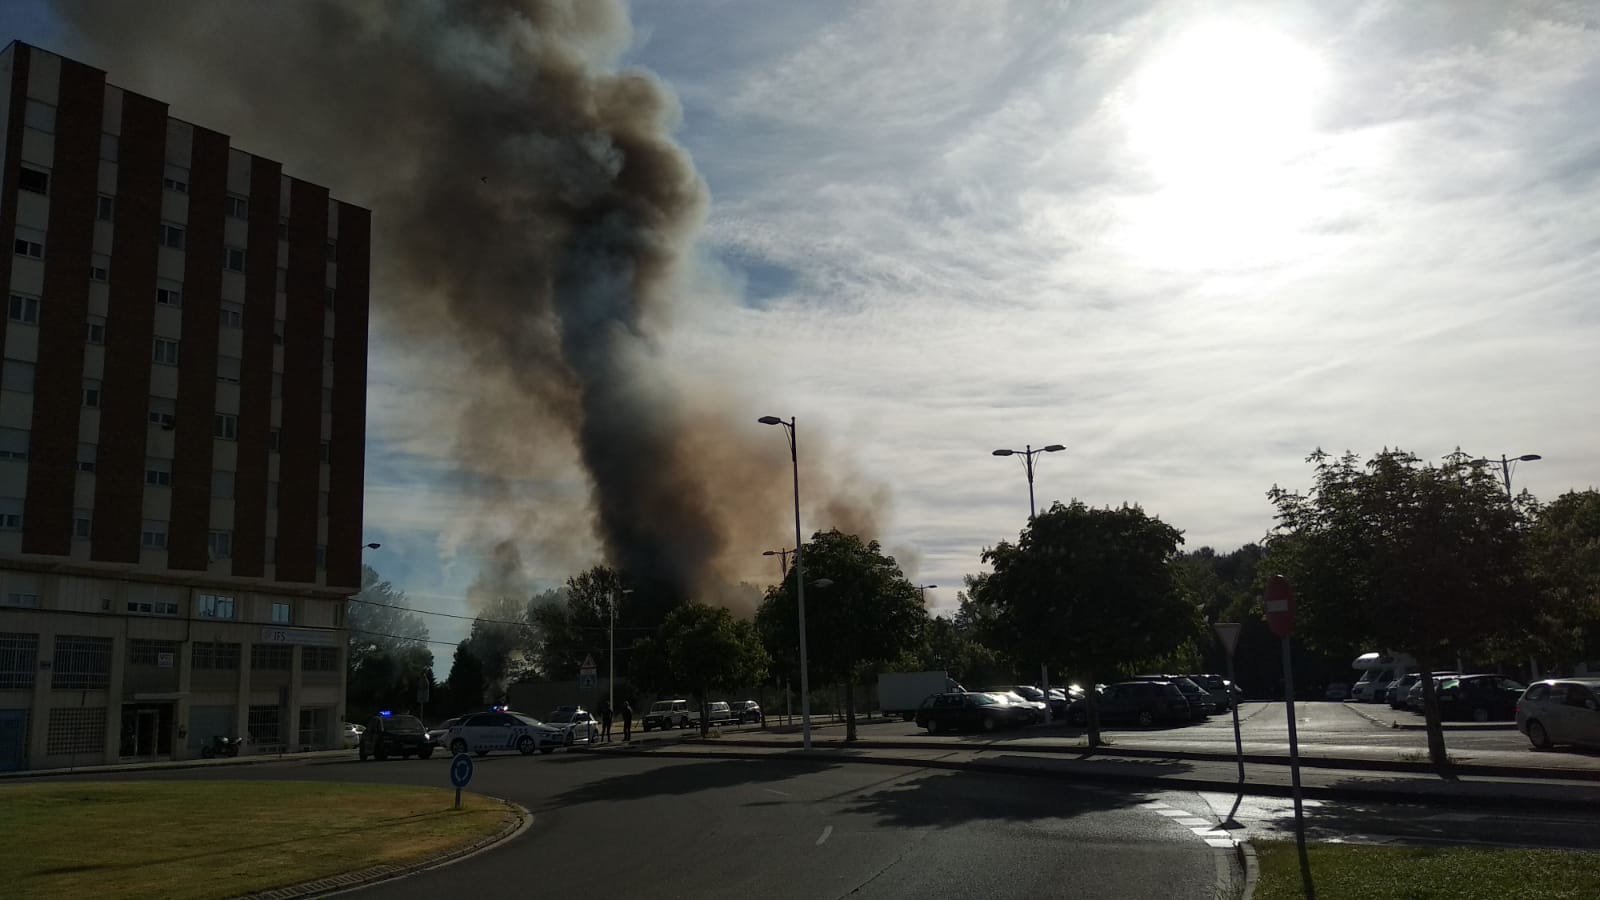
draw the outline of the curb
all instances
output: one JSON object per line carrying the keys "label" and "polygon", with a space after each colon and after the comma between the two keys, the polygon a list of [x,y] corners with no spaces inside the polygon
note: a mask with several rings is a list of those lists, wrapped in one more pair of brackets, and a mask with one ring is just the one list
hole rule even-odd
{"label": "curb", "polygon": [[1256,890],[1260,872],[1256,851],[1248,837],[1236,839],[1236,853],[1245,873],[1244,883],[1240,895],[1240,900],[1253,900]]}
{"label": "curb", "polygon": [[[842,757],[828,751],[793,750],[782,754],[732,751],[720,752],[670,749],[666,751],[621,749],[607,752],[636,756],[673,756],[684,758],[772,761],[798,760],[981,772],[1089,784],[1110,783],[1175,790],[1232,793],[1283,798],[1293,797],[1291,785],[1239,783],[1233,780],[1186,779],[1128,773],[1104,772],[1087,773],[1024,767],[980,761],[960,762],[937,758],[853,756]],[[1485,795],[1477,796],[1435,792],[1343,787],[1302,786],[1301,795],[1305,798],[1339,802],[1412,803],[1480,809],[1526,809],[1530,801],[1525,797]],[[1536,801],[1545,808],[1592,812],[1595,804],[1587,799],[1543,798]]]}
{"label": "curb", "polygon": [[383,865],[270,890],[240,896],[235,900],[291,900],[291,898],[332,896],[409,876],[420,872],[453,864],[491,849],[518,836],[532,826],[533,814],[521,805],[505,799],[492,797],[511,809],[517,818],[496,834],[460,848],[423,860],[403,866]]}
{"label": "curb", "polygon": [[[1346,703],[1345,707],[1366,719],[1373,724],[1386,729],[1412,731],[1426,731],[1426,724],[1401,723],[1395,720],[1387,721],[1353,703]],[[1469,728],[1459,727],[1445,727],[1444,730],[1447,735],[1451,733],[1463,733],[1516,731],[1515,723],[1498,722],[1486,724],[1473,723],[1474,727]]]}
{"label": "curb", "polygon": [[150,763],[134,763],[35,770],[20,770],[0,772],[0,780],[54,777],[59,776],[113,774],[136,772],[258,765],[272,763],[337,758],[331,754],[348,751],[314,751],[310,753],[285,754],[281,756],[265,754],[234,758],[178,760]]}
{"label": "curb", "polygon": [[[996,752],[1000,751],[1070,755],[1092,758],[1098,756],[1167,759],[1183,759],[1214,762],[1234,762],[1238,757],[1231,753],[1133,748],[1112,745],[1092,750],[1086,747],[1042,746],[1016,746],[985,744],[960,745],[873,740],[851,742],[849,748],[892,750],[919,750],[944,749],[978,752]],[[1600,781],[1600,770],[1510,766],[1489,764],[1457,763],[1448,767],[1447,772],[1454,776],[1504,777],[1588,781]],[[1371,771],[1385,771],[1437,775],[1441,771],[1431,763],[1343,757],[1301,757],[1299,762],[1302,767]],[[794,746],[787,742],[742,738],[722,738],[717,743],[728,746],[768,747],[782,749]],[[1245,754],[1242,761],[1254,765],[1289,766],[1288,756]],[[685,738],[679,743],[697,743],[699,738]]]}

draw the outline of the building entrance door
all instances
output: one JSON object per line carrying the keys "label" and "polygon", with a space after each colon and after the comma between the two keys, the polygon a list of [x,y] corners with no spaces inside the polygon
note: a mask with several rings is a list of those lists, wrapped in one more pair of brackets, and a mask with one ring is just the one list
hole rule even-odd
{"label": "building entrance door", "polygon": [[120,756],[127,758],[147,758],[170,757],[172,753],[173,725],[173,704],[169,702],[147,702],[123,705]]}

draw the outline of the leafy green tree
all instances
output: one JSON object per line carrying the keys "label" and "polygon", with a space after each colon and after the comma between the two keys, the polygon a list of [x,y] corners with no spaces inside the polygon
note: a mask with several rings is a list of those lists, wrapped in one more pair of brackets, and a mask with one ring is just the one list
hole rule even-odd
{"label": "leafy green tree", "polygon": [[1539,510],[1528,536],[1528,563],[1538,597],[1530,631],[1536,649],[1551,657],[1558,666],[1576,661],[1588,661],[1600,656],[1600,491],[1593,490],[1567,492]]}
{"label": "leafy green tree", "polygon": [[405,594],[368,566],[363,566],[361,591],[347,602],[347,707],[352,717],[358,718],[382,709],[414,702],[417,683],[427,681],[431,686],[433,655],[428,645],[429,631],[422,617],[408,610]]}
{"label": "leafy green tree", "polygon": [[[1268,495],[1277,507],[1278,532],[1268,543],[1269,563],[1288,577],[1297,592],[1297,632],[1307,643],[1349,647],[1356,644],[1410,653],[1425,672],[1460,654],[1469,654],[1520,628],[1531,596],[1523,560],[1524,524],[1520,508],[1508,500],[1491,475],[1458,452],[1447,456],[1441,465],[1419,465],[1419,458],[1400,449],[1385,450],[1363,465],[1353,453],[1336,458],[1319,450],[1307,458],[1316,468],[1312,488],[1302,495],[1275,486]],[[1423,678],[1423,690],[1430,754],[1437,766],[1447,762],[1432,679]]]}
{"label": "leafy green tree", "polygon": [[469,712],[485,703],[488,681],[484,674],[482,665],[470,647],[468,641],[463,640],[455,649],[451,668],[445,686],[450,708],[457,713]]}
{"label": "leafy green tree", "polygon": [[[981,555],[993,570],[976,590],[973,603],[992,638],[1012,658],[1043,661],[1057,671],[1078,673],[1089,686],[1099,680],[1128,674],[1170,654],[1197,634],[1201,626],[1195,605],[1183,594],[1174,563],[1183,537],[1178,530],[1134,506],[1098,509],[1077,502],[1067,505],[1058,502],[1032,519],[1016,543],[1003,542]],[[1093,689],[1089,691],[1089,739],[1092,747],[1101,742]]]}
{"label": "leafy green tree", "polygon": [[690,603],[669,614],[655,638],[642,639],[639,656],[644,659],[645,680],[657,682],[657,686],[679,688],[693,692],[701,706],[700,724],[703,737],[709,726],[706,706],[713,691],[726,691],[760,682],[767,673],[768,657],[752,624],[735,619],[727,609]]}
{"label": "leafy green tree", "polygon": [[[904,576],[893,557],[884,554],[878,541],[864,542],[859,536],[834,530],[816,533],[804,547],[809,674],[818,683],[837,683],[846,689],[847,740],[855,740],[855,689],[864,672],[898,659],[918,645],[929,618],[918,591]],[[756,626],[769,652],[787,670],[799,646],[796,568],[791,567],[783,584],[770,588],[757,613]]]}

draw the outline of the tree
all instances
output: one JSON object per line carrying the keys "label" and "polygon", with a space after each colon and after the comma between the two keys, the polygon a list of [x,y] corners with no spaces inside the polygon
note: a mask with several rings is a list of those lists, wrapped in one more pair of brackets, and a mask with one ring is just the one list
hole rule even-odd
{"label": "tree", "polygon": [[511,595],[483,600],[480,613],[474,620],[468,636],[460,645],[475,658],[487,691],[495,699],[502,695],[508,683],[523,674],[531,665],[533,638],[532,628],[526,623],[526,606],[524,601]]}
{"label": "tree", "polygon": [[[838,683],[846,688],[847,740],[855,740],[854,688],[867,668],[895,660],[919,644],[928,616],[918,592],[905,577],[893,558],[884,554],[877,541],[865,542],[858,536],[834,530],[816,533],[803,549],[807,601],[808,661],[810,675],[820,683]],[[796,567],[791,567],[783,583],[770,589],[757,612],[756,625],[770,654],[786,667],[799,647]]]}
{"label": "tree", "polygon": [[1600,492],[1592,489],[1582,492],[1570,491],[1537,511],[1537,517],[1528,534],[1528,563],[1538,600],[1530,629],[1533,648],[1551,656],[1557,665],[1594,659],[1600,652]]}
{"label": "tree", "polygon": [[362,590],[347,602],[347,706],[353,718],[387,708],[414,703],[418,683],[432,683],[433,654],[428,646],[429,631],[421,616],[406,609],[406,595],[368,566],[362,566]]}
{"label": "tree", "polygon": [[466,639],[456,646],[451,669],[446,681],[446,691],[451,709],[456,712],[467,712],[484,703],[488,684],[481,663],[471,649]]}
{"label": "tree", "polygon": [[[1277,507],[1278,533],[1268,542],[1269,564],[1290,578],[1297,593],[1297,633],[1310,645],[1361,646],[1411,653],[1424,673],[1457,655],[1480,649],[1520,628],[1530,596],[1522,555],[1524,523],[1520,507],[1507,499],[1490,474],[1457,451],[1439,465],[1418,465],[1418,458],[1400,449],[1385,450],[1363,465],[1353,453],[1336,459],[1319,450],[1307,458],[1316,468],[1312,487],[1305,495],[1274,487],[1268,495]],[[1422,678],[1430,754],[1436,765],[1447,764],[1432,678]]]}
{"label": "tree", "polygon": [[[1127,674],[1173,652],[1201,628],[1196,608],[1182,592],[1174,564],[1182,533],[1135,506],[1095,509],[1078,502],[1067,505],[1058,502],[1032,519],[1015,544],[1004,541],[981,556],[993,569],[972,600],[976,609],[987,609],[988,630],[1003,651],[1018,659],[1040,660],[1058,670],[1077,672],[1092,686],[1098,679]],[[1089,745],[1101,743],[1093,689],[1089,691]]]}
{"label": "tree", "polygon": [[712,691],[729,690],[757,683],[766,676],[768,657],[751,623],[734,619],[727,609],[692,604],[678,608],[669,615],[655,638],[641,639],[636,645],[645,663],[645,678],[658,686],[688,690],[697,697],[701,708],[700,724],[702,737],[706,734],[710,722],[705,708]]}

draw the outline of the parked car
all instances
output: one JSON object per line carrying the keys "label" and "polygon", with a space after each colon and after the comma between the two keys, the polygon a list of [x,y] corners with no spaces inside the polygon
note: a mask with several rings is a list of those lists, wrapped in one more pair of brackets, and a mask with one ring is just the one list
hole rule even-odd
{"label": "parked car", "polygon": [[413,716],[393,714],[386,711],[368,720],[358,742],[358,756],[363,763],[370,757],[381,761],[393,756],[404,758],[414,755],[422,759],[430,758],[434,747],[427,737],[427,731],[422,722]]}
{"label": "parked car", "polygon": [[664,730],[670,727],[688,728],[690,723],[690,704],[687,698],[655,701],[642,720],[643,731],[648,732],[653,728]]}
{"label": "parked car", "polygon": [[428,730],[427,735],[428,740],[436,747],[445,748],[448,744],[448,731],[459,721],[459,717],[446,720],[434,728]]}
{"label": "parked car", "polygon": [[1391,684],[1386,693],[1386,701],[1392,709],[1404,709],[1411,688],[1420,680],[1421,674],[1416,671],[1405,675]]}
{"label": "parked car", "polygon": [[[735,721],[730,704],[725,701],[713,701],[705,705],[706,718],[709,726],[713,727]],[[690,713],[690,725],[697,728],[701,725],[701,708],[695,707]]]}
{"label": "parked car", "polygon": [[1527,736],[1534,747],[1544,750],[1559,744],[1571,744],[1600,749],[1600,678],[1550,679],[1532,684],[1519,700],[1515,712],[1516,728]]}
{"label": "parked car", "polygon": [[1341,682],[1335,682],[1328,685],[1324,693],[1324,699],[1331,701],[1343,701],[1349,699],[1351,695],[1349,685]]}
{"label": "parked car", "polygon": [[361,734],[365,730],[364,726],[357,724],[346,722],[342,723],[343,731],[343,736],[342,740],[344,748],[348,749],[357,747]]}
{"label": "parked car", "polygon": [[751,724],[764,723],[764,713],[759,704],[753,700],[739,700],[730,702],[730,708],[734,721],[740,724]]}
{"label": "parked car", "polygon": [[543,721],[545,725],[564,730],[570,736],[570,740],[564,740],[566,744],[579,743],[596,743],[601,737],[601,728],[594,715],[581,706],[562,706],[551,712]]}
{"label": "parked car", "polygon": [[509,711],[493,711],[464,716],[450,729],[448,740],[449,750],[455,754],[472,752],[482,757],[490,752],[515,750],[523,755],[530,755],[536,751],[546,754],[553,752],[557,747],[569,744],[570,731],[545,724],[532,717]]}
{"label": "parked car", "polygon": [[[1418,681],[1413,684],[1407,693],[1406,708],[1414,712],[1421,713],[1424,705],[1423,692],[1423,686],[1420,676]],[[1453,678],[1459,677],[1459,673],[1451,671],[1436,671],[1431,674],[1435,682],[1435,690],[1443,681]]]}
{"label": "parked car", "polygon": [[1137,679],[1169,682],[1176,686],[1189,702],[1191,719],[1197,720],[1209,717],[1215,710],[1215,706],[1211,700],[1208,693],[1192,680],[1184,676],[1176,675],[1140,675]]}
{"label": "parked car", "polygon": [[1008,727],[1018,727],[1025,724],[1030,714],[1029,708],[1009,703],[998,694],[990,692],[949,692],[929,696],[915,714],[916,724],[932,733],[948,730],[980,730],[989,732]]}
{"label": "parked car", "polygon": [[1026,722],[1030,724],[1044,721],[1046,708],[1042,693],[1028,686],[1001,686],[988,688],[986,692],[1002,696],[1007,703],[1017,706],[1026,711]]}
{"label": "parked car", "polygon": [[1177,684],[1169,681],[1143,679],[1108,685],[1096,701],[1101,722],[1133,722],[1143,727],[1165,722],[1189,722],[1193,717],[1191,702]]}
{"label": "parked car", "polygon": [[1205,691],[1217,712],[1225,712],[1232,708],[1233,702],[1233,693],[1230,689],[1229,682],[1218,674],[1193,674],[1186,677]]}
{"label": "parked car", "polygon": [[1526,691],[1526,686],[1512,679],[1495,674],[1475,674],[1442,681],[1439,686],[1438,701],[1441,718],[1487,722],[1493,720],[1514,720],[1517,702]]}

